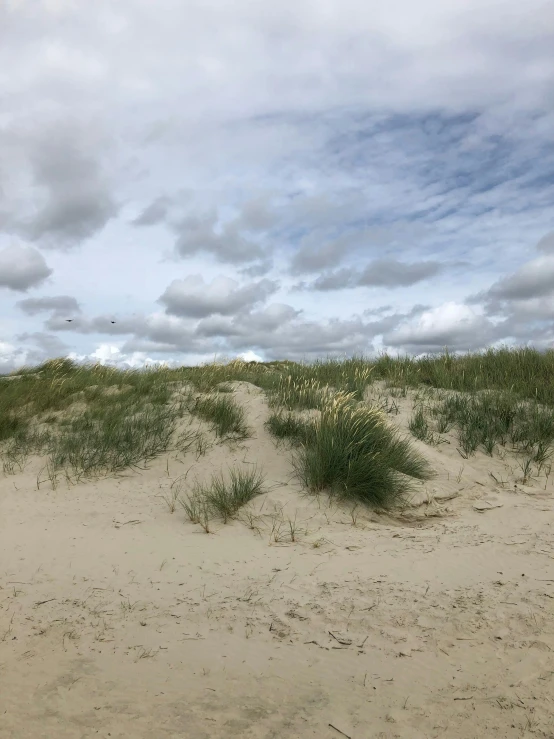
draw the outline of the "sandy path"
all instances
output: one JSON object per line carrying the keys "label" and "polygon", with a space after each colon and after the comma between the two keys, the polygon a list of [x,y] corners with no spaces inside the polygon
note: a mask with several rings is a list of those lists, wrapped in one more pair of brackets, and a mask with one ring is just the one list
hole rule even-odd
{"label": "sandy path", "polygon": [[[0,731],[1,739],[119,737],[341,737],[362,738],[477,737],[554,737],[554,557],[552,488],[491,489],[488,472],[497,461],[480,454],[464,462],[465,473],[456,481],[461,459],[449,446],[423,447],[439,471],[439,477],[424,488],[438,497],[460,494],[443,505],[442,516],[400,521],[374,515],[359,517],[354,527],[350,515],[298,495],[287,451],[276,449],[262,427],[267,409],[262,395],[251,387],[238,385],[237,397],[246,407],[257,436],[238,449],[216,446],[201,460],[160,457],[143,473],[51,490],[49,484],[36,489],[36,475],[43,462],[35,460],[19,475],[0,478]],[[296,543],[270,541],[270,518],[259,535],[241,523],[217,524],[213,536],[185,521],[180,509],[171,515],[159,495],[192,464],[192,477],[204,478],[232,462],[261,464],[273,489],[256,504],[268,515],[276,506],[309,529]],[[482,512],[474,508],[484,497],[501,506]]]}

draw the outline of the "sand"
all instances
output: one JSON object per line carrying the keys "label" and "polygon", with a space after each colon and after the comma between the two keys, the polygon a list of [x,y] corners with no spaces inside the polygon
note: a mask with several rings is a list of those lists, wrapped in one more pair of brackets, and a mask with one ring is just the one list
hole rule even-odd
{"label": "sand", "polygon": [[[286,447],[277,448],[262,425],[268,413],[263,392],[251,385],[235,382],[235,397],[245,407],[256,437],[237,445],[214,445],[204,456],[168,454],[125,476],[56,487],[35,481],[45,459],[32,458],[23,473],[0,476],[0,739],[48,738],[291,737],[409,738],[554,737],[554,489],[543,478],[522,486],[507,462],[480,452],[465,461],[456,449],[454,433],[436,448],[413,440],[431,461],[439,476],[422,486],[413,507],[400,517],[329,507],[327,501],[301,495]],[[257,531],[240,522],[216,523],[212,535],[187,521],[181,508],[171,513],[162,497],[176,478],[188,471],[187,480],[204,480],[230,464],[261,466],[271,490],[248,508],[258,514]],[[270,536],[279,510],[281,518],[297,519],[295,542],[282,524],[280,537]],[[401,412],[389,420],[404,430],[412,407],[409,398],[397,400]],[[508,483],[496,486],[489,471]]]}

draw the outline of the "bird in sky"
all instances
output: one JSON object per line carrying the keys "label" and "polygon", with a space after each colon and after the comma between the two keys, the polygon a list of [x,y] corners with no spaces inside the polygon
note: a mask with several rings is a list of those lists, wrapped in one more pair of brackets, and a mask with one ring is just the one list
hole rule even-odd
{"label": "bird in sky", "polygon": [[[72,319],[65,319],[66,322],[71,322],[74,320]],[[111,324],[115,324],[116,322],[117,321],[111,320]]]}

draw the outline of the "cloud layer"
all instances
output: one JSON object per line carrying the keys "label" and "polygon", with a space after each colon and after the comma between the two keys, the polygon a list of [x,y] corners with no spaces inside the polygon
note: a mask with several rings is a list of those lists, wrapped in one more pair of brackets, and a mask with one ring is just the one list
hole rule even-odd
{"label": "cloud layer", "polygon": [[287,0],[271,5],[169,0],[78,3],[67,0],[20,0],[0,5],[0,69],[9,70],[0,83],[0,371],[60,354],[134,366],[155,361],[195,363],[217,355],[302,358],[383,351],[417,354],[442,350],[473,351],[504,342],[554,347],[554,151],[551,140],[554,123],[554,17],[540,0],[522,3],[468,0],[376,3],[357,0]]}

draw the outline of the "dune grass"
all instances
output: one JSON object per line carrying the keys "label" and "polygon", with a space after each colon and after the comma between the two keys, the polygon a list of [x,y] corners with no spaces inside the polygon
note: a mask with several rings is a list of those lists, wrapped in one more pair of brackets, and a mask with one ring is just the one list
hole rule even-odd
{"label": "dune grass", "polygon": [[[48,475],[55,477],[62,470],[76,478],[118,472],[152,458],[174,447],[178,419],[191,411],[211,423],[218,438],[246,438],[249,434],[243,410],[235,404],[227,383],[239,381],[254,383],[266,392],[272,411],[267,424],[274,437],[294,441],[296,470],[309,490],[330,489],[335,494],[382,506],[403,500],[412,481],[427,479],[432,471],[404,440],[394,437],[379,410],[362,403],[369,383],[383,379],[390,395],[406,397],[408,388],[428,387],[446,391],[443,398],[418,407],[410,420],[410,433],[427,443],[439,443],[442,435],[454,429],[461,456],[469,456],[480,449],[491,455],[500,447],[509,444],[529,453],[537,466],[548,463],[554,439],[554,351],[503,348],[454,357],[447,352],[418,359],[383,355],[371,361],[361,356],[342,360],[333,358],[298,363],[287,361],[252,363],[239,360],[212,363],[202,366],[123,371],[100,365],[79,365],[68,359],[50,360],[37,367],[25,367],[0,380],[0,453],[4,472],[9,474],[22,467],[30,454],[46,454]],[[300,421],[294,411],[316,408],[320,415],[314,421]],[[184,390],[176,401],[172,392],[176,385]],[[192,431],[182,442],[190,445]]]}
{"label": "dune grass", "polygon": [[108,470],[112,473],[116,473],[150,460],[172,448],[171,439],[174,428],[174,421],[181,415],[173,408],[156,406],[140,411],[140,406],[119,403],[109,407],[90,410],[72,421],[61,436],[51,438],[49,452],[53,470],[69,469],[77,477],[94,477]]}
{"label": "dune grass", "polygon": [[288,440],[294,443],[300,443],[306,437],[307,431],[307,425],[305,421],[297,417],[290,411],[285,413],[282,409],[271,413],[268,418],[265,424],[269,432],[278,440]]}
{"label": "dune grass", "polygon": [[[442,435],[455,428],[459,451],[464,458],[468,458],[480,450],[491,456],[501,447],[511,446],[513,452],[530,453],[530,462],[536,465],[540,473],[552,455],[554,442],[554,410],[533,400],[520,400],[509,390],[486,390],[478,393],[472,392],[456,395],[447,393],[424,411],[422,407],[418,408],[410,420],[410,429],[416,437],[428,443],[436,444]],[[430,422],[434,419],[437,433],[432,432]]]}
{"label": "dune grass", "polygon": [[[67,479],[76,479],[120,472],[176,447],[172,437],[177,421],[184,414],[184,401],[171,402],[171,391],[155,372],[121,372],[100,366],[79,367],[69,360],[47,362],[39,368],[40,373],[38,381],[30,372],[23,372],[21,379],[4,382],[0,389],[0,426],[3,438],[2,460],[4,472],[13,474],[16,466],[21,470],[30,454],[47,454],[47,475],[54,486],[58,474],[63,470]],[[85,407],[57,422],[52,412],[68,411],[74,403],[83,403]],[[41,429],[31,422],[46,414],[49,428]],[[105,395],[107,389],[116,390],[117,394]]]}
{"label": "dune grass", "polygon": [[554,406],[554,349],[543,352],[528,347],[518,348],[501,347],[497,349],[489,349],[484,352],[453,356],[446,350],[443,354],[416,359],[408,357],[392,358],[386,355],[379,358],[375,364],[375,375],[386,380],[390,385],[416,387],[422,383],[429,386],[465,392],[469,392],[489,389],[509,391],[515,398],[535,400],[545,405]]}
{"label": "dune grass", "polygon": [[239,511],[256,497],[266,492],[262,473],[256,469],[246,470],[240,468],[229,470],[229,477],[227,481],[223,474],[214,474],[210,482],[206,484],[196,484],[191,493],[185,495],[177,494],[177,498],[191,522],[202,525],[205,531],[209,533],[211,521],[215,518],[221,518],[224,524],[235,517]]}
{"label": "dune grass", "polygon": [[426,481],[433,478],[434,472],[425,458],[410,446],[410,440],[402,437],[389,424],[385,414],[382,410],[357,402],[353,393],[343,393],[339,392],[323,406],[320,417],[306,424],[302,439],[294,459],[294,466],[298,477],[309,492],[318,493],[325,490],[338,499],[360,502],[372,507],[387,508],[405,503],[410,493],[414,491],[414,480]]}
{"label": "dune grass", "polygon": [[235,439],[245,439],[250,437],[252,432],[248,427],[246,423],[244,409],[236,404],[232,397],[227,396],[221,397],[217,395],[210,395],[206,397],[199,397],[190,407],[191,412],[195,413],[205,420],[211,423],[216,435],[221,438],[233,437]]}

